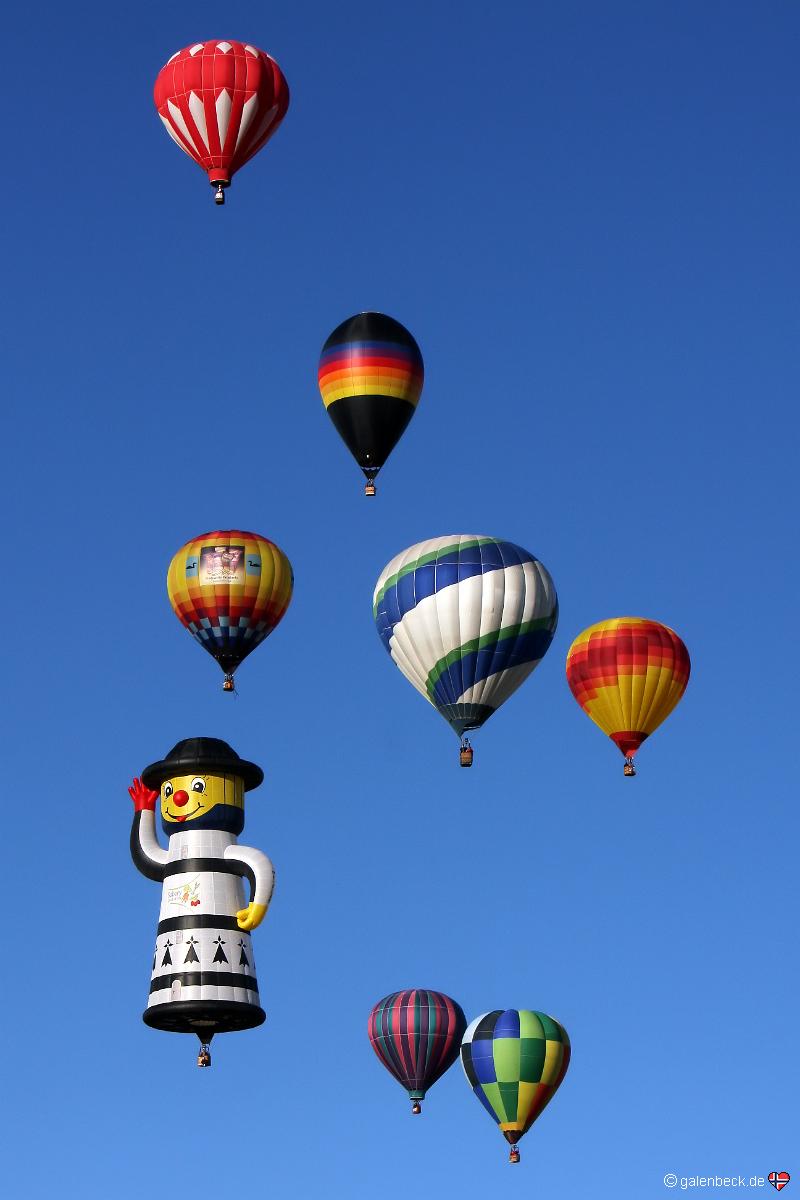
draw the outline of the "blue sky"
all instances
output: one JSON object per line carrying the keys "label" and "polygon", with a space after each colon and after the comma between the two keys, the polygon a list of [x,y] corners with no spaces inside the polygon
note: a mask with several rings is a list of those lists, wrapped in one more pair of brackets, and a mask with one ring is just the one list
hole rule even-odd
{"label": "blue sky", "polygon": [[[244,1189],[287,1196],[570,1195],[639,1200],[665,1195],[663,1175],[760,1175],[795,1168],[798,1075],[796,915],[796,505],[800,14],[794,3],[383,3],[261,5],[21,5],[6,23],[5,100],[13,156],[5,171],[5,471],[15,555],[7,564],[6,970],[3,1110],[9,1195],[128,1198],[189,1190],[199,1200]],[[213,1070],[197,1072],[192,1042],[142,1025],[159,892],[130,863],[128,781],[184,736],[221,736],[267,772],[248,805],[244,842],[267,850],[278,868],[274,905],[254,939],[266,1026],[216,1040]],[[535,552],[553,574],[562,607],[558,633],[540,669],[475,738],[476,767],[459,771],[455,738],[391,664],[371,624],[371,588],[387,560],[414,541],[452,531],[506,536]],[[372,1003],[406,985],[447,990],[471,1016],[499,1006],[543,1009],[569,1029],[574,1059],[559,1095],[523,1142],[520,1168],[507,1167],[504,1143],[456,1067],[432,1091],[420,1121],[371,1053],[364,1030]],[[288,116],[271,145],[238,175],[221,211],[202,175],[168,140],[152,108],[152,80],[177,48],[215,35],[252,40],[279,60],[293,92]],[[222,695],[217,670],[170,614],[163,582],[170,557],[189,536],[228,525],[255,529],[278,542],[294,563],[296,596],[279,630],[240,671],[238,699]],[[625,782],[618,753],[576,707],[563,678],[567,646],[589,622],[621,613],[650,616],[676,627],[692,653],[692,681],[680,707],[641,753],[639,778]],[[317,396],[316,360],[328,332],[356,310],[388,311],[415,333],[427,374],[421,405],[370,501]]]}

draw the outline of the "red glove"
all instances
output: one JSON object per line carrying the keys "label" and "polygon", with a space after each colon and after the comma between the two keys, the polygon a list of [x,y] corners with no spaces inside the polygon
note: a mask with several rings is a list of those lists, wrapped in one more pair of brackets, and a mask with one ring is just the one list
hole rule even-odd
{"label": "red glove", "polygon": [[159,796],[159,792],[150,790],[143,784],[141,779],[137,777],[128,789],[136,811],[149,810],[154,810],[156,802]]}

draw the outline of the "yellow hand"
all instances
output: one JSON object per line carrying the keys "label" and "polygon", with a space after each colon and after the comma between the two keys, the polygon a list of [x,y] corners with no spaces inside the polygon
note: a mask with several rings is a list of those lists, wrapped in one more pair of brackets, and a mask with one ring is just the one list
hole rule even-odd
{"label": "yellow hand", "polygon": [[263,920],[267,910],[267,906],[251,902],[246,909],[241,910],[236,913],[237,923],[240,929],[246,931],[250,931],[256,928]]}

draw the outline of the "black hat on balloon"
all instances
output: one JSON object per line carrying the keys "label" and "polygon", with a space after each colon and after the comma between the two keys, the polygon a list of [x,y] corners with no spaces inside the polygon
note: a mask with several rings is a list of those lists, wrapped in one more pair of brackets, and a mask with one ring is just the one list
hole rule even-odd
{"label": "black hat on balloon", "polygon": [[200,737],[187,739],[176,744],[165,758],[145,768],[141,776],[143,783],[152,790],[158,790],[164,781],[175,776],[207,773],[221,775],[233,775],[243,780],[245,791],[254,790],[264,781],[264,771],[256,764],[241,758],[227,742],[216,738]]}

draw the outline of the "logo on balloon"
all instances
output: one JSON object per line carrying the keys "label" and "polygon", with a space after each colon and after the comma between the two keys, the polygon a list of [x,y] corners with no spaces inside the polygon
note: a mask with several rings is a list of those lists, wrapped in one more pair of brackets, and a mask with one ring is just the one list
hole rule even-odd
{"label": "logo on balloon", "polygon": [[200,889],[199,878],[195,879],[180,886],[175,888],[168,889],[168,903],[171,905],[179,905],[185,907],[196,907],[200,905]]}
{"label": "logo on balloon", "polygon": [[244,582],[244,571],[243,566],[244,546],[208,546],[202,548],[200,558],[200,585],[217,584],[235,584]]}

